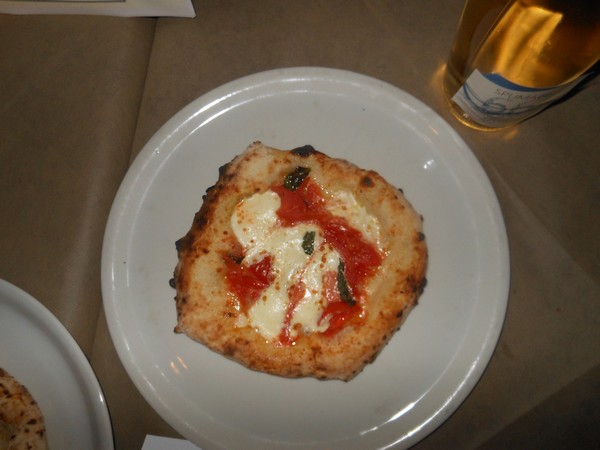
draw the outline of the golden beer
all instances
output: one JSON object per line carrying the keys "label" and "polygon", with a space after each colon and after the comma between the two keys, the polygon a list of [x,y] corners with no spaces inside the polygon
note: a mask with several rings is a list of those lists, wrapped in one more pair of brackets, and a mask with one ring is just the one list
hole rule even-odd
{"label": "golden beer", "polygon": [[467,0],[444,76],[444,89],[454,114],[461,122],[476,129],[491,130],[513,125],[537,113],[562,96],[578,83],[586,72],[600,59],[600,0]]}

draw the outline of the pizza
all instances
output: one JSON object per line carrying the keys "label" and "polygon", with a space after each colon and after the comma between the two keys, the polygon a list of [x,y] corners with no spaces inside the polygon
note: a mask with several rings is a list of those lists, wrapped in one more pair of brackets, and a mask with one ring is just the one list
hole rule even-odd
{"label": "pizza", "polygon": [[42,450],[48,448],[44,418],[38,404],[25,387],[6,371],[0,368],[0,450]]}
{"label": "pizza", "polygon": [[330,157],[310,146],[281,151],[256,141],[241,154],[219,169],[218,182],[208,189],[188,231],[176,244],[178,260],[171,283],[176,290],[177,333],[183,333],[213,350],[252,369],[285,377],[350,380],[375,359],[415,305],[425,285],[427,254],[422,217],[405,198],[402,191],[390,185],[375,171],[362,169],[345,160]]}

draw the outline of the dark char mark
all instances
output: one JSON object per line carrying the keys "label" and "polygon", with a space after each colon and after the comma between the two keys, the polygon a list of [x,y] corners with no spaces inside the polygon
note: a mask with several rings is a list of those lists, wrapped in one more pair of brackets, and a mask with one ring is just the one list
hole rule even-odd
{"label": "dark char mark", "polygon": [[305,146],[295,148],[291,150],[291,153],[298,156],[303,157],[308,157],[313,154],[317,153],[313,146],[309,145],[303,145]]}

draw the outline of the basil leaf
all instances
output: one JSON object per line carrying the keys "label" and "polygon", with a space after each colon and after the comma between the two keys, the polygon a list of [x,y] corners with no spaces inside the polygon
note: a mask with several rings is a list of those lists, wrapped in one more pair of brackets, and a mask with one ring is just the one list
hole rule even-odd
{"label": "basil leaf", "polygon": [[337,287],[340,294],[341,300],[353,307],[356,303],[350,291],[345,274],[345,265],[341,259],[339,261],[337,277]]}
{"label": "basil leaf", "polygon": [[308,175],[310,171],[310,168],[302,167],[298,166],[297,168],[286,176],[283,183],[284,187],[292,191],[296,190]]}
{"label": "basil leaf", "polygon": [[315,231],[309,231],[304,234],[302,245],[303,251],[304,249],[305,254],[310,255],[313,253],[314,249]]}

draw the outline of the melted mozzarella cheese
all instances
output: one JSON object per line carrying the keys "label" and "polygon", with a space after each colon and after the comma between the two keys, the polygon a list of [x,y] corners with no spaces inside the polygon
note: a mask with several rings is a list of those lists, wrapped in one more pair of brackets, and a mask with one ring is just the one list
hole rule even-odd
{"label": "melted mozzarella cheese", "polygon": [[[290,334],[293,339],[298,335],[297,327],[307,333],[327,330],[329,324],[327,320],[319,324],[325,305],[323,279],[326,272],[337,271],[340,257],[337,251],[324,242],[320,228],[314,224],[299,224],[289,227],[281,227],[276,213],[280,206],[280,196],[271,190],[251,196],[237,205],[231,218],[231,226],[245,253],[244,263],[250,265],[259,261],[268,254],[272,257],[271,265],[274,280],[247,312],[249,324],[255,328],[268,340],[275,339],[279,336],[284,325],[290,302],[288,290],[302,282],[305,289],[303,296],[294,310],[290,325]],[[350,193],[341,193],[331,204],[331,212],[346,218],[351,225],[364,233],[365,237],[375,243],[379,244],[379,228],[376,219],[368,214]],[[314,251],[309,255],[303,250],[303,240],[306,232],[315,232]]]}
{"label": "melted mozzarella cheese", "polygon": [[379,223],[376,217],[368,213],[365,207],[358,203],[358,202],[352,193],[344,191],[338,191],[331,198],[327,200],[327,209],[333,214],[345,218],[352,227],[360,231],[367,240],[376,244],[377,248],[381,250],[380,231]]}
{"label": "melted mozzarella cheese", "polygon": [[265,191],[267,192],[256,194],[241,201],[236,207],[231,219],[231,226],[238,240],[245,249],[249,250],[260,246],[267,236],[276,225],[278,220],[276,213],[280,206],[280,198],[278,194],[272,191]]}
{"label": "melted mozzarella cheese", "polygon": [[[302,281],[306,287],[305,295],[294,312],[292,324],[299,323],[305,331],[324,331],[317,324],[322,312],[322,308],[317,302],[321,296],[322,287],[321,274],[316,261],[317,251],[308,256],[304,251],[302,245],[305,232],[316,231],[314,225],[302,224],[291,227],[285,227],[275,226],[265,239],[260,240],[261,245],[249,250],[248,254],[262,254],[267,253],[272,255],[272,270],[275,277],[274,282],[265,290],[260,298],[250,309],[248,313],[251,324],[255,327],[268,339],[276,338],[281,332],[289,304],[288,289]],[[315,246],[319,244],[315,235]],[[319,295],[310,295],[314,291]]]}
{"label": "melted mozzarella cheese", "polygon": [[[340,257],[337,251],[329,246],[320,243],[318,247],[311,256],[305,269],[303,275],[303,279],[305,286],[305,293],[303,299],[295,310],[291,323],[293,330],[295,325],[299,325],[306,331],[325,331],[329,326],[329,320],[325,321],[320,324],[318,323],[322,315],[325,306],[323,279],[325,273],[331,271],[337,272]],[[315,238],[315,248],[317,248],[317,238]],[[322,241],[322,236],[318,235],[320,240]]]}

